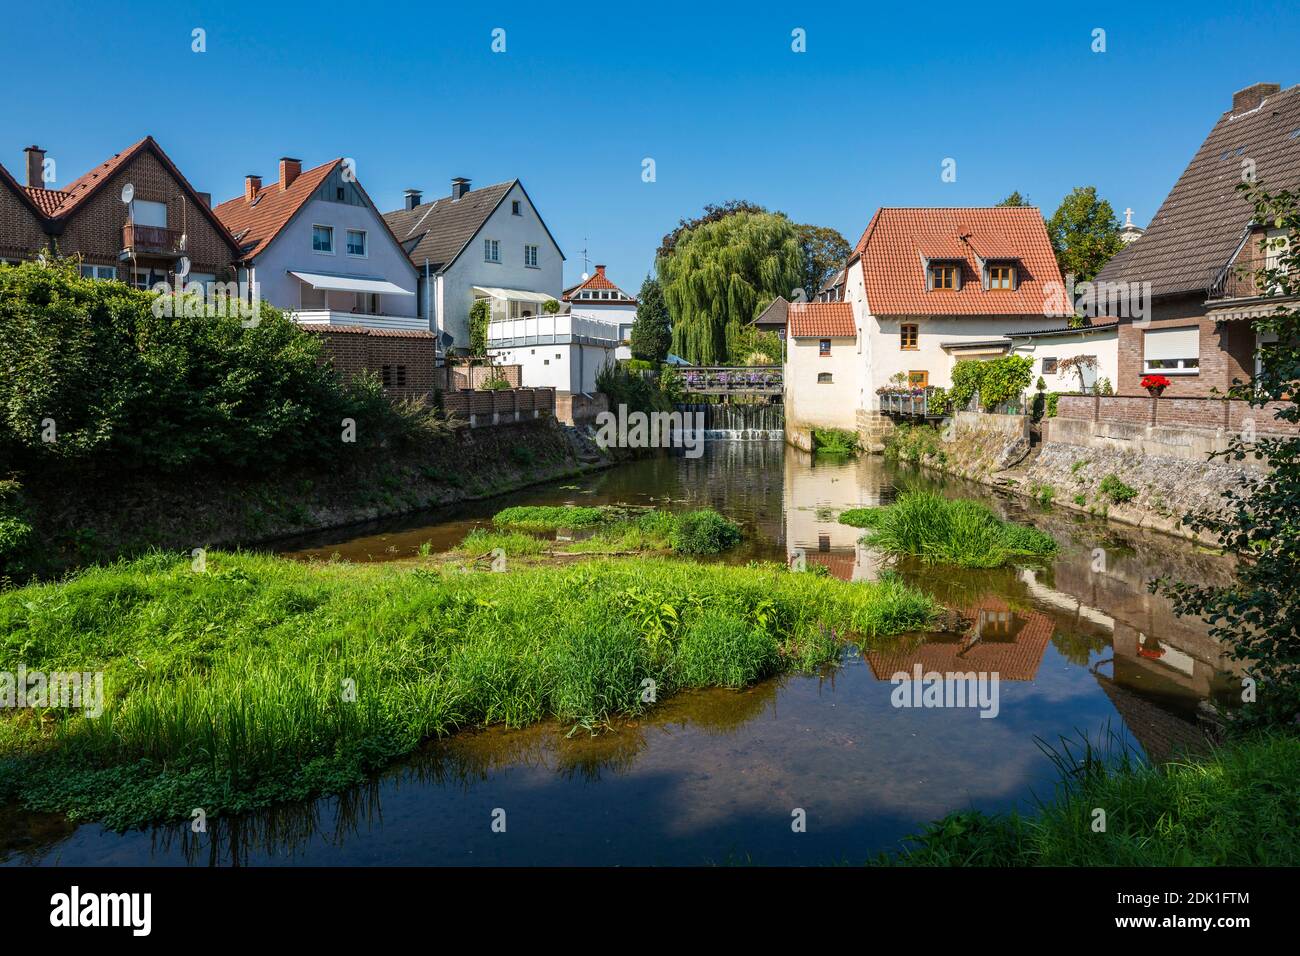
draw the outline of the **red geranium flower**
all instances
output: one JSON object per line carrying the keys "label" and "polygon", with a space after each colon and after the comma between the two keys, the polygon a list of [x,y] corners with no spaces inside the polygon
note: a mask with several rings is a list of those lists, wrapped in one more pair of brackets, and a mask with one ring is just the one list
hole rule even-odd
{"label": "red geranium flower", "polygon": [[1146,389],[1157,388],[1164,388],[1170,386],[1171,382],[1167,377],[1157,374],[1150,374],[1143,377],[1140,383],[1141,387]]}

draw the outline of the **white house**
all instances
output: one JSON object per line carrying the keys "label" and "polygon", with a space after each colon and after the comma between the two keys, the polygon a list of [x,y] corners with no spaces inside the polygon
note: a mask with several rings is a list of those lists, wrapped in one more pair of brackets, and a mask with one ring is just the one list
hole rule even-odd
{"label": "white house", "polygon": [[790,303],[787,310],[788,334],[783,378],[786,430],[800,444],[809,445],[808,433],[815,428],[834,428],[855,430],[859,388],[863,373],[861,348],[852,308],[847,302],[820,302]]}
{"label": "white house", "polygon": [[488,351],[496,364],[521,365],[521,384],[525,387],[551,387],[560,392],[593,394],[596,389],[596,375],[603,366],[614,363],[616,348],[620,340],[618,326],[611,322],[568,313],[542,313],[525,317],[500,319],[490,322],[488,330]]}
{"label": "white house", "polygon": [[304,172],[298,159],[280,158],[278,180],[264,187],[260,176],[246,176],[244,195],[219,204],[213,211],[240,245],[239,281],[255,283],[262,300],[289,312],[302,324],[363,327],[386,330],[418,330],[426,328],[416,311],[417,275],[402,247],[344,160],[336,159]]}
{"label": "white house", "polygon": [[585,278],[582,282],[565,290],[563,300],[569,304],[569,310],[572,315],[612,324],[618,327],[619,344],[615,354],[616,359],[631,359],[630,338],[638,304],[636,298],[620,288],[607,278],[605,264],[596,264],[595,274]]}
{"label": "white house", "polygon": [[[991,359],[1008,354],[1027,355],[1035,360],[1033,383],[1041,375],[1050,391],[1074,391],[1095,386],[1102,377],[1117,381],[1118,349],[1116,326],[1111,323],[1073,330],[1058,313],[1062,279],[1040,211],[1030,207],[880,209],[873,217],[845,268],[842,300],[790,307],[786,372],[787,432],[797,437],[816,427],[858,427],[874,443],[883,405],[878,390],[896,386],[900,380],[914,387],[951,386],[953,369],[958,361]],[[1092,357],[1081,383],[1076,372],[1060,368],[1067,358]]]}
{"label": "white house", "polygon": [[467,351],[470,345],[469,312],[476,299],[489,299],[494,321],[537,315],[543,302],[561,297],[564,256],[518,179],[474,190],[467,178],[452,179],[450,195],[425,204],[419,190],[406,190],[405,207],[383,216],[401,242],[418,274],[416,309],[428,329],[438,334],[448,348]]}

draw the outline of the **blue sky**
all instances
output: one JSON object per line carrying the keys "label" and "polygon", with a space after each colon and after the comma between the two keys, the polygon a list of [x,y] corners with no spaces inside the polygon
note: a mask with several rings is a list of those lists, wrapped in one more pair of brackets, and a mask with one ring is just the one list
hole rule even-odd
{"label": "blue sky", "polygon": [[[635,291],[664,232],[709,202],[741,197],[841,231],[852,243],[879,205],[989,205],[1016,188],[1049,213],[1072,186],[1093,183],[1119,212],[1130,205],[1144,225],[1236,89],[1258,82],[1300,83],[1300,4],[1285,2],[949,4],[648,3],[586,7],[574,4],[212,4],[146,1],[129,4],[130,16],[102,17],[102,4],[45,2],[38,9],[58,50],[26,28],[0,34],[10,87],[0,106],[0,162],[21,179],[23,146],[37,142],[57,161],[60,185],[148,133],[154,135],[195,185],[222,200],[240,193],[245,172],[274,176],[278,156],[293,154],[310,166],[339,155],[355,158],[360,180],[382,211],[399,207],[406,186],[441,196],[457,174],[483,185],[520,177],[567,256],[565,283],[578,279],[584,245],[617,282]],[[206,29],[207,52],[191,52],[191,30]],[[807,52],[791,52],[791,30],[806,30]],[[506,53],[491,52],[493,29],[506,30]],[[943,159],[956,159],[957,180],[941,182]],[[1106,53],[1092,53],[1093,29],[1105,29]],[[645,157],[656,160],[656,182],[641,181]]]}

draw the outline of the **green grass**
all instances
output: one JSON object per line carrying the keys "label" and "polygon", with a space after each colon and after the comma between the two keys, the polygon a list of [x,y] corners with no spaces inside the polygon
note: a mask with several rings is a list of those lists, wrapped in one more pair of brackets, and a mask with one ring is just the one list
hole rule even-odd
{"label": "green grass", "polygon": [[872,508],[845,509],[838,517],[838,522],[853,527],[862,528],[869,527],[874,520],[873,516],[879,510]]}
{"label": "green grass", "polygon": [[[683,688],[742,685],[781,671],[814,669],[834,659],[842,640],[868,644],[877,637],[927,627],[938,610],[930,598],[894,579],[862,585],[787,571],[781,564],[741,567],[641,558],[494,572],[337,563],[307,564],[269,557],[214,552],[207,555],[207,573],[194,573],[188,558],[158,555],[86,571],[63,582],[0,591],[0,670],[104,670],[105,710],[97,720],[58,711],[13,711],[0,718],[0,801],[18,801],[30,809],[103,820],[113,828],[187,817],[196,806],[212,817],[341,790],[431,737],[494,722],[518,727],[550,717],[579,722],[643,712],[645,680],[654,681],[658,701]],[[356,700],[344,699],[350,681]]]}
{"label": "green grass", "polygon": [[[703,509],[677,514],[640,506],[607,505],[594,507],[564,506],[520,506],[506,509],[494,516],[493,525],[508,534],[530,533],[543,534],[566,530],[591,531],[592,535],[574,541],[554,543],[553,550],[579,554],[593,554],[632,551],[658,551],[697,555],[718,553],[735,546],[741,539],[741,527],[711,509]],[[542,548],[528,549],[518,539],[505,539],[497,545],[510,553],[538,553]],[[479,546],[467,540],[459,551]]]}
{"label": "green grass", "polygon": [[516,506],[499,511],[493,518],[493,524],[502,530],[541,533],[554,532],[558,530],[584,530],[613,522],[618,509],[609,506],[597,507],[573,506]]}
{"label": "green grass", "polygon": [[916,425],[905,423],[898,423],[885,438],[883,454],[887,459],[905,462],[919,463],[930,457],[941,464],[947,459],[943,447],[943,433],[938,426],[926,424]]}
{"label": "green grass", "polygon": [[[1300,817],[1300,738],[1279,734],[1229,742],[1204,758],[1156,766],[1123,760],[1108,767],[1084,763],[1035,814],[987,815],[974,810],[950,814],[911,839],[899,855],[883,855],[874,862],[919,866],[1300,866],[1300,837],[1295,826]],[[1106,811],[1105,832],[1092,829],[1097,807]]]}
{"label": "green grass", "polygon": [[1035,528],[1001,520],[987,507],[974,501],[946,498],[934,492],[917,490],[902,493],[892,505],[874,509],[859,509],[841,514],[841,522],[849,515],[857,525],[868,529],[862,540],[866,544],[891,554],[915,556],[930,564],[947,564],[970,568],[999,568],[1015,558],[1042,558],[1056,553],[1057,545],[1053,538]]}

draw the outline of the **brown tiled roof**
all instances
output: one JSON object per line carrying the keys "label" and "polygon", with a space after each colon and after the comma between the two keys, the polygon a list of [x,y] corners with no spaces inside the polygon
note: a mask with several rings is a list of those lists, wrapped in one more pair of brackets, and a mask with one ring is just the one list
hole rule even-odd
{"label": "brown tiled roof", "polygon": [[1242,180],[1242,161],[1254,160],[1256,180],[1272,190],[1300,188],[1300,84],[1266,97],[1257,109],[1237,115],[1226,111],[1219,119],[1158,210],[1141,238],[1125,247],[1102,270],[1097,279],[1108,281],[1151,282],[1154,296],[1205,291],[1229,264],[1252,218],[1253,209],[1235,188]]}
{"label": "brown tiled roof", "polygon": [[755,325],[785,326],[788,322],[788,312],[790,304],[783,296],[777,296],[755,320]]}
{"label": "brown tiled roof", "polygon": [[790,303],[788,307],[788,334],[795,338],[815,338],[856,337],[856,329],[851,303],[843,301],[833,302],[814,302]]}
{"label": "brown tiled roof", "polygon": [[[916,664],[920,664],[924,672],[971,672],[998,673],[1000,680],[1028,681],[1034,678],[1055,628],[1053,620],[1041,611],[1013,612],[1023,625],[1012,641],[980,641],[969,647],[957,640],[930,640],[911,650],[870,650],[864,654],[877,680],[890,680],[895,673],[904,672],[911,676]],[[1002,611],[1012,610],[1005,602],[997,598],[986,597],[972,607],[962,609],[964,615],[973,617],[979,610]]]}
{"label": "brown tiled roof", "polygon": [[237,239],[243,261],[252,260],[266,248],[292,219],[297,212],[313,195],[342,159],[337,158],[312,169],[301,172],[288,188],[282,190],[277,179],[261,187],[250,201],[242,195],[221,203],[214,208],[216,215]]}
{"label": "brown tiled roof", "polygon": [[[877,211],[857,245],[856,257],[862,266],[869,310],[876,315],[1048,315],[1052,301],[1045,287],[1062,279],[1040,210],[1033,207],[978,207],[974,208],[882,208]],[[983,289],[979,258],[1016,259],[1019,271],[1017,289],[1010,291],[992,291]],[[964,274],[959,290],[928,291],[923,259],[959,260]]]}
{"label": "brown tiled roof", "polygon": [[435,337],[432,332],[423,330],[408,330],[380,329],[362,326],[342,326],[319,324],[300,324],[299,328],[309,332],[324,333],[339,333],[367,335],[381,337],[426,339]]}
{"label": "brown tiled roof", "polygon": [[451,263],[478,231],[517,180],[468,191],[457,201],[448,196],[409,210],[403,209],[383,214],[384,218],[407,252],[413,264],[422,269],[426,258],[435,270]]}

